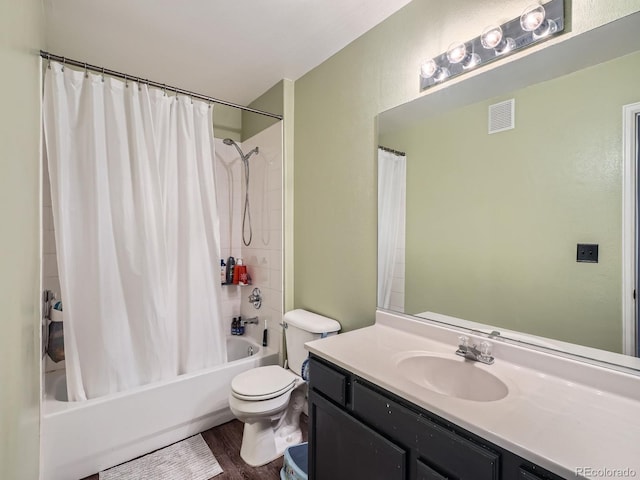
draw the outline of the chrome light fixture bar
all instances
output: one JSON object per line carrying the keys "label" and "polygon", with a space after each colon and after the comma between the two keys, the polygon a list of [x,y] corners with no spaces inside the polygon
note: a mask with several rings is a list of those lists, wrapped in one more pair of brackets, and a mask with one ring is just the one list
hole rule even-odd
{"label": "chrome light fixture bar", "polygon": [[420,90],[423,91],[431,87],[515,52],[541,42],[563,31],[565,26],[564,21],[564,0],[552,0],[545,4],[535,4],[526,8],[520,16],[501,25],[492,25],[485,28],[480,36],[466,42],[453,42],[447,51],[422,63],[420,71]]}

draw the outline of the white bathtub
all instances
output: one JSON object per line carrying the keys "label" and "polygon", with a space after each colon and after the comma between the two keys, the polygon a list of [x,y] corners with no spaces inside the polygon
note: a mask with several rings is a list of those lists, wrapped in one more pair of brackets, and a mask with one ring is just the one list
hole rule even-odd
{"label": "white bathtub", "polygon": [[67,402],[65,371],[46,373],[42,417],[41,464],[43,480],[76,480],[121,463],[233,419],[227,399],[233,377],[243,371],[262,365],[277,364],[278,352],[270,348],[264,348],[245,337],[228,337],[227,343],[229,363],[202,371],[183,375],[171,381],[147,385],[136,389],[82,402]]}

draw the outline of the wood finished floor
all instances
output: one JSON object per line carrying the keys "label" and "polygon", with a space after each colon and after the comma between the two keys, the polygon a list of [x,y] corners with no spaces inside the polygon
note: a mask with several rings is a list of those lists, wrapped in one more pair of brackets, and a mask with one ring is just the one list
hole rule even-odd
{"label": "wood finished floor", "polygon": [[[236,419],[227,423],[202,432],[203,437],[224,471],[221,475],[214,476],[212,480],[279,480],[283,460],[282,457],[264,466],[255,468],[248,466],[239,456],[244,424]],[[303,441],[307,441],[307,416],[301,415],[301,427],[303,435]],[[95,474],[81,480],[99,480],[99,475]]]}

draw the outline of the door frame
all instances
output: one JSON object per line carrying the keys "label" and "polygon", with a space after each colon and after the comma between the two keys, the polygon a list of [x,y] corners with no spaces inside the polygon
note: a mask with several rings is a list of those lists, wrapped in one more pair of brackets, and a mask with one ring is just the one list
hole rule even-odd
{"label": "door frame", "polygon": [[638,213],[637,209],[638,201],[638,146],[636,142],[640,142],[638,127],[640,112],[640,102],[623,106],[623,193],[622,268],[622,290],[623,354],[637,356],[637,345],[636,298],[640,292],[634,293],[636,288],[637,258],[637,243],[636,230]]}

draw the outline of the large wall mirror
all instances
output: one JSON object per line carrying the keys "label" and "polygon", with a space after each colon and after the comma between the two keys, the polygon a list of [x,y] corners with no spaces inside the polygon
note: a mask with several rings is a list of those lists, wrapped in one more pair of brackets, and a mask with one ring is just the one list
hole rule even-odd
{"label": "large wall mirror", "polygon": [[[635,188],[635,174],[628,157],[632,151],[636,165],[638,121],[634,113],[640,109],[640,12],[464,79],[381,114],[378,119],[379,144],[393,151],[378,150],[379,186],[379,307],[486,332],[499,331],[501,336],[640,370],[640,360],[636,358],[638,332],[633,300],[635,273],[629,274],[635,250],[623,247],[634,241],[635,222],[625,223],[624,199],[632,203],[636,193],[623,189],[624,181]],[[502,115],[492,117],[492,106],[502,103]],[[498,121],[496,133],[489,133],[493,121]],[[587,261],[576,261],[579,251]]]}

